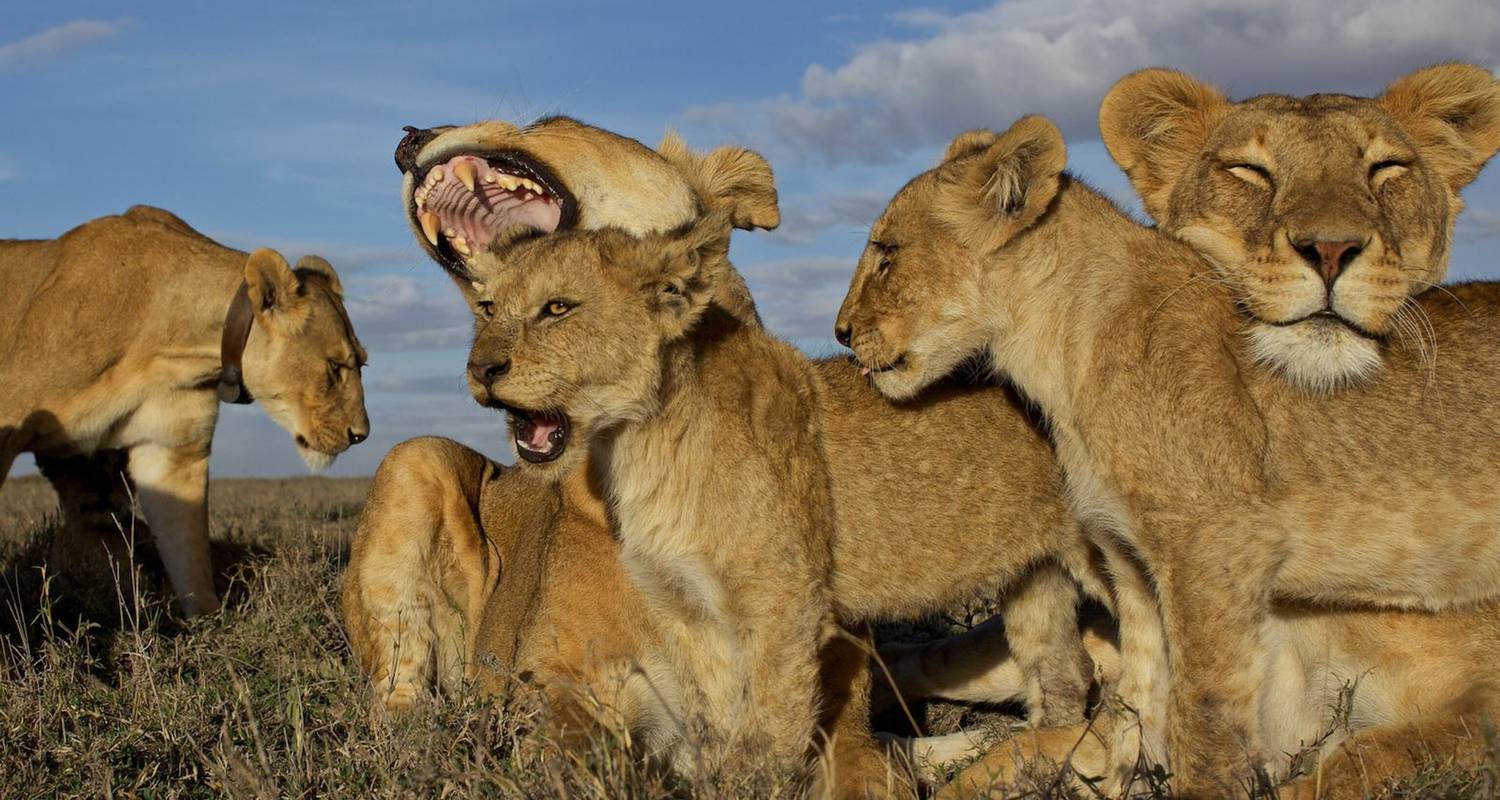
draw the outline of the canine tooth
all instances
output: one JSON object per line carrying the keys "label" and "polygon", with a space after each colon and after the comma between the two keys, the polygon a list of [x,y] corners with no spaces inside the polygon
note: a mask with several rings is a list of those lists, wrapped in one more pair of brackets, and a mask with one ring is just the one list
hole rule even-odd
{"label": "canine tooth", "polygon": [[471,192],[475,191],[476,185],[477,172],[472,162],[466,160],[459,162],[453,166],[452,170],[455,177]]}
{"label": "canine tooth", "polygon": [[419,214],[419,221],[424,235],[433,247],[438,246],[438,230],[441,223],[439,218],[435,213],[428,211],[424,211]]}
{"label": "canine tooth", "polygon": [[451,238],[450,243],[456,252],[464,256],[469,256],[471,253],[466,241],[462,236],[457,238]]}

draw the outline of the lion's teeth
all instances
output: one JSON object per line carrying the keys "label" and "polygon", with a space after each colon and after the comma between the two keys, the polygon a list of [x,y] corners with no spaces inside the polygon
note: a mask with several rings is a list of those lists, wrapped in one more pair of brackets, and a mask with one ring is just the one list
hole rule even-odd
{"label": "lion's teeth", "polygon": [[457,238],[451,238],[450,243],[456,252],[464,256],[469,256],[471,253],[466,241],[462,236]]}
{"label": "lion's teeth", "polygon": [[500,185],[507,191],[513,191],[521,184],[520,180],[511,175],[501,174],[498,180]]}
{"label": "lion's teeth", "polygon": [[440,165],[432,169],[429,174],[429,180],[434,184],[442,182],[445,176],[444,170]]}
{"label": "lion's teeth", "polygon": [[492,171],[484,175],[483,181],[487,184],[494,184],[496,181],[496,176]]}
{"label": "lion's teeth", "polygon": [[457,233],[455,229],[451,227],[443,229],[442,231],[445,236],[451,239],[457,236]]}
{"label": "lion's teeth", "polygon": [[542,194],[542,190],[540,186],[534,182],[528,179],[523,179],[521,184],[536,194]]}
{"label": "lion's teeth", "polygon": [[452,170],[455,177],[471,192],[475,191],[476,185],[477,171],[471,161],[464,160],[453,165]]}
{"label": "lion's teeth", "polygon": [[419,221],[424,235],[433,247],[438,246],[438,235],[440,223],[440,219],[435,213],[428,211],[424,211],[419,214]]}

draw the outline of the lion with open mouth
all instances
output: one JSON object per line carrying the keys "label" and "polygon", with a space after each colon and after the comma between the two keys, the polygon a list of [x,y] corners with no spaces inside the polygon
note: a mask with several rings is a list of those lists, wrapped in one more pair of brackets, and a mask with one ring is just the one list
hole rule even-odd
{"label": "lion with open mouth", "polygon": [[[587,469],[571,468],[559,487],[549,487],[532,468],[580,454],[574,422],[550,409],[510,407],[510,431],[521,464],[509,469],[451,441],[426,437],[398,445],[382,463],[360,526],[344,588],[344,614],[355,650],[382,706],[401,709],[419,700],[433,681],[447,688],[471,679],[487,690],[502,691],[519,677],[541,687],[560,732],[585,735],[599,725],[633,727],[654,711],[647,692],[630,678],[630,664],[652,635],[639,596],[622,570],[599,488]],[[1021,700],[1037,722],[1080,720],[1093,671],[1077,636],[1077,590],[1062,571],[1087,572],[1088,553],[1061,496],[1060,474],[1046,442],[1014,396],[956,379],[941,383],[908,404],[887,403],[849,360],[831,359],[813,363],[826,400],[822,424],[835,491],[837,538],[832,593],[840,622],[917,617],[978,594],[1002,597],[1017,670],[1014,682],[987,688],[995,701]],[[775,184],[762,157],[734,146],[696,154],[670,134],[659,149],[559,116],[524,127],[501,123],[410,131],[397,149],[407,215],[418,242],[451,276],[470,304],[478,330],[494,310],[483,254],[503,255],[520,242],[570,229],[618,228],[635,235],[673,231],[718,209],[744,230],[778,225]],[[824,657],[825,730],[836,734],[828,779],[843,790],[884,792],[888,769],[868,733],[864,650],[839,638]],[[728,270],[715,289],[713,304],[747,323],[760,324],[739,272]],[[953,446],[912,457],[906,442],[938,440]],[[962,679],[926,689],[968,697]],[[489,363],[468,376],[473,384],[488,384]]]}

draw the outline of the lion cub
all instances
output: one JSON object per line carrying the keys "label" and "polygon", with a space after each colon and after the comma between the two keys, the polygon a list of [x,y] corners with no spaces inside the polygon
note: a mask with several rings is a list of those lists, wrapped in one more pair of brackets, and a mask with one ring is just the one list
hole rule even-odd
{"label": "lion cub", "polygon": [[489,319],[476,337],[468,366],[471,389],[481,404],[508,409],[518,456],[560,478],[587,457],[603,482],[631,581],[641,591],[660,638],[647,648],[643,666],[671,721],[675,767],[687,772],[732,769],[737,759],[789,768],[799,765],[809,750],[818,707],[818,650],[833,631],[828,581],[834,509],[818,421],[818,383],[807,361],[794,349],[710,303],[719,280],[736,278],[727,262],[729,219],[720,212],[677,234],[638,240],[618,231],[556,234],[511,250],[488,286],[493,298],[482,307]]}
{"label": "lion cub", "polygon": [[940,166],[908,183],[875,224],[839,317],[840,331],[888,397],[908,397],[971,356],[986,356],[1046,413],[1077,512],[1111,568],[1122,637],[1121,693],[1141,717],[1115,727],[1112,779],[1121,790],[1137,761],[1132,739],[1141,734],[1148,757],[1170,759],[1177,791],[1216,797],[1235,792],[1268,757],[1262,711],[1270,656],[1271,600],[1438,610],[1495,598],[1500,589],[1500,463],[1490,409],[1500,407],[1500,351],[1489,344],[1500,327],[1500,295],[1494,285],[1468,285],[1417,297],[1440,358],[1433,362],[1416,343],[1385,342],[1386,370],[1373,382],[1324,397],[1287,384],[1280,374],[1257,365],[1243,334],[1249,322],[1228,287],[1213,279],[1213,268],[1186,245],[1138,224],[1103,197],[1064,174],[1065,148],[1056,127],[1041,117],[1027,117],[1005,132],[973,131],[957,137]]}

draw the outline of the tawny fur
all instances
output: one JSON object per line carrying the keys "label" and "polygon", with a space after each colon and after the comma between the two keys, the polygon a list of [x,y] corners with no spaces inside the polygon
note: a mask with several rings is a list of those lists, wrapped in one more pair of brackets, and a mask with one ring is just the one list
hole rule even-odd
{"label": "tawny fur", "polygon": [[[648,719],[650,699],[616,691],[620,666],[633,664],[645,631],[638,596],[624,590],[625,580],[597,490],[579,470],[554,497],[564,513],[498,514],[491,511],[514,474],[451,442],[419,438],[394,449],[382,467],[361,524],[344,591],[346,625],[385,633],[355,644],[356,655],[377,681],[377,697],[398,708],[426,689],[435,670],[433,640],[449,641],[451,626],[419,613],[404,620],[390,619],[386,610],[427,607],[426,596],[446,596],[477,637],[459,664],[442,675],[441,686],[457,688],[465,674],[496,688],[517,674],[548,687],[557,716],[575,721],[600,708],[599,697],[626,709],[614,719]],[[847,620],[914,617],[943,607],[953,599],[980,594],[999,595],[1035,575],[1058,574],[1049,563],[1086,557],[1061,495],[1060,474],[1048,444],[1012,395],[954,380],[909,403],[888,404],[844,358],[815,362],[824,402],[821,424],[835,490],[834,600]],[[435,163],[467,148],[518,149],[549,164],[577,196],[631,197],[631,203],[597,207],[580,201],[580,227],[610,226],[668,231],[696,218],[695,204],[679,201],[675,185],[701,194],[705,188],[743,185],[745,172],[770,176],[769,170],[746,170],[736,182],[717,178],[709,167],[717,163],[745,164],[747,150],[720,148],[708,157],[663,145],[670,162],[630,140],[570,121],[518,128],[495,122],[446,132],[424,150],[419,163]],[[1057,724],[1082,716],[1090,669],[1079,647],[1073,612],[1075,591],[1064,584],[1061,596],[1037,599],[1047,591],[1029,591],[1017,617],[1038,622],[1033,632],[1013,631],[1036,643],[1026,686],[1046,688],[1031,709],[1033,720]],[[873,755],[863,711],[851,714],[829,705],[839,771],[832,789],[863,797],[864,767],[881,788],[888,782],[884,766]],[[466,591],[444,589],[454,569],[481,576],[485,566],[471,556],[483,546],[498,554],[504,568],[483,597],[457,604]],[[703,196],[702,206],[727,209],[738,219],[773,220],[774,205],[743,210],[737,190]],[[488,277],[466,262],[459,286],[472,301]],[[825,668],[825,698],[840,694],[826,683],[853,673],[867,686],[869,673],[832,664]],[[412,659],[393,684],[383,664],[398,650]],[[1034,700],[1035,692],[1023,689],[995,700]],[[908,557],[914,535],[920,537],[923,558]],[[849,648],[829,647],[824,660],[848,656]],[[892,483],[881,476],[907,472],[913,480]],[[751,198],[775,198],[769,186],[752,191]],[[391,577],[375,587],[362,580],[371,574]],[[405,549],[433,554],[425,559],[404,558]],[[938,442],[939,447],[913,448],[916,442]],[[461,535],[473,544],[449,543]]]}
{"label": "tawny fur", "polygon": [[[1384,354],[1376,337],[1398,337],[1419,348],[1426,345],[1427,324],[1410,299],[1442,281],[1448,268],[1455,220],[1463,205],[1460,191],[1500,148],[1500,83],[1488,69],[1466,64],[1445,64],[1419,70],[1392,83],[1379,97],[1265,95],[1233,103],[1216,89],[1175,70],[1149,69],[1125,77],[1108,92],[1100,108],[1100,128],[1107,148],[1132,181],[1147,210],[1166,231],[1201,251],[1253,318],[1245,330],[1254,356],[1298,385],[1329,392],[1376,375]],[[1321,259],[1297,242],[1356,242],[1332,281],[1320,273]],[[1363,333],[1312,314],[1327,308],[1363,329]]]}
{"label": "tawny fur", "polygon": [[[1123,640],[1119,693],[1136,713],[1098,731],[1112,754],[1105,776],[1117,791],[1134,769],[1137,753],[1170,761],[1179,791],[1215,794],[1235,791],[1252,766],[1275,767],[1270,730],[1261,720],[1275,623],[1270,600],[1415,609],[1452,616],[1456,607],[1493,599],[1500,574],[1500,498],[1486,488],[1498,477],[1485,410],[1495,404],[1500,356],[1488,346],[1500,314],[1500,291],[1478,283],[1422,295],[1413,300],[1431,320],[1435,363],[1411,343],[1389,342],[1380,379],[1327,397],[1289,386],[1279,375],[1256,367],[1244,344],[1242,311],[1196,252],[1156,231],[1139,226],[1102,197],[1061,173],[1066,153],[1055,126],[1030,116],[993,141],[911,181],[876,222],[839,317],[861,361],[876,368],[875,385],[892,397],[909,396],[962,360],[985,354],[1036,403],[1048,418],[1073,502],[1111,571]],[[1403,636],[1359,654],[1368,663],[1408,649]],[[1437,628],[1454,634],[1461,623],[1445,619]]]}
{"label": "tawny fur", "polygon": [[[209,449],[219,409],[215,389],[220,373],[220,336],[230,302],[241,282],[248,284],[255,318],[243,358],[244,384],[269,415],[297,438],[308,463],[325,464],[369,431],[359,373],[366,356],[347,321],[338,278],[325,260],[307,256],[294,271],[275,251],[261,250],[250,255],[221,246],[162,209],[136,205],[122,215],[94,219],[52,240],[0,241],[0,270],[7,287],[0,319],[0,479],[20,452],[33,452],[65,501],[65,537],[82,537],[84,524],[98,524],[83,495],[111,495],[121,476],[84,458],[100,452],[128,451],[128,474],[146,515],[181,607],[190,615],[218,608],[208,556],[206,493]],[[119,523],[128,527],[128,505],[106,501],[109,510],[126,514]],[[116,455],[104,455],[114,469],[123,465]]]}

